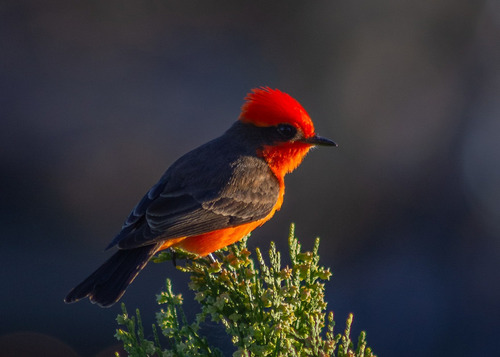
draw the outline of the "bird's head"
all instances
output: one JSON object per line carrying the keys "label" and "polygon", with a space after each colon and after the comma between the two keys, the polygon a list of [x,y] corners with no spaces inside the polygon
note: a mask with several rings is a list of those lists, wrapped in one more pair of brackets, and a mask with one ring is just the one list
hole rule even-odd
{"label": "bird's head", "polygon": [[300,163],[311,147],[316,145],[331,146],[337,146],[333,141],[316,135],[312,120],[300,103],[289,95],[279,90],[266,87],[260,87],[251,91],[246,97],[239,119],[241,122],[259,127],[266,128],[267,135],[272,135],[273,141],[272,145],[264,145],[259,153],[268,163],[277,176],[282,178],[285,174],[294,170]]}

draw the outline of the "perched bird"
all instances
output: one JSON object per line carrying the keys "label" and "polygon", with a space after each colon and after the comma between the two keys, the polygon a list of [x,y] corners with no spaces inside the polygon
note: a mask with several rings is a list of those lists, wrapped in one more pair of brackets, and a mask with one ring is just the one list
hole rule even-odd
{"label": "perched bird", "polygon": [[282,205],[285,188],[284,176],[296,168],[314,145],[337,146],[333,141],[317,136],[309,115],[297,101],[287,94],[276,89],[262,87],[254,90],[247,95],[238,120],[221,136],[187,153],[172,164],[160,179],[147,193],[131,212],[117,236],[112,240],[107,249],[117,245],[118,251],[85,280],[69,292],[65,299],[65,303],[72,303],[86,297],[103,307],[109,307],[119,300],[128,286],[156,252],[172,247],[178,247],[202,257],[240,240],[254,229],[269,220]]}

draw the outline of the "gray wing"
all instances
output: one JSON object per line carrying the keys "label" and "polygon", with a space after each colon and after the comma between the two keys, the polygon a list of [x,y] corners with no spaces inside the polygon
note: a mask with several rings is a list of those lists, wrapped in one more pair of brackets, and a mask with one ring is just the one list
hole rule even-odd
{"label": "gray wing", "polygon": [[252,156],[240,156],[232,160],[218,160],[224,162],[216,167],[205,164],[207,160],[197,160],[193,164],[193,159],[187,155],[173,165],[162,178],[143,198],[130,214],[121,231],[107,248],[117,244],[122,250],[152,244],[167,239],[201,234],[262,219],[271,212],[278,198],[279,192],[279,183],[265,161],[260,158]]}

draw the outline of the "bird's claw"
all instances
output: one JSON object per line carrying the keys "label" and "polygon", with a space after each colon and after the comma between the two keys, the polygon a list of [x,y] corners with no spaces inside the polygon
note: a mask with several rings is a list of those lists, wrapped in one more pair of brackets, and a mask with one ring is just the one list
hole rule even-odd
{"label": "bird's claw", "polygon": [[207,256],[212,264],[218,262],[218,260],[214,257],[212,253],[209,253]]}

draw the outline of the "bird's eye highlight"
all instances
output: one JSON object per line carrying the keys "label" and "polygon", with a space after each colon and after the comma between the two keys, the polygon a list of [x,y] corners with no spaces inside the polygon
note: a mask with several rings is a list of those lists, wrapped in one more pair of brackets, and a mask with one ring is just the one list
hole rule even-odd
{"label": "bird's eye highlight", "polygon": [[280,124],[277,126],[277,130],[280,135],[284,138],[286,139],[290,139],[294,137],[295,136],[297,131],[295,127],[291,125],[287,124]]}

